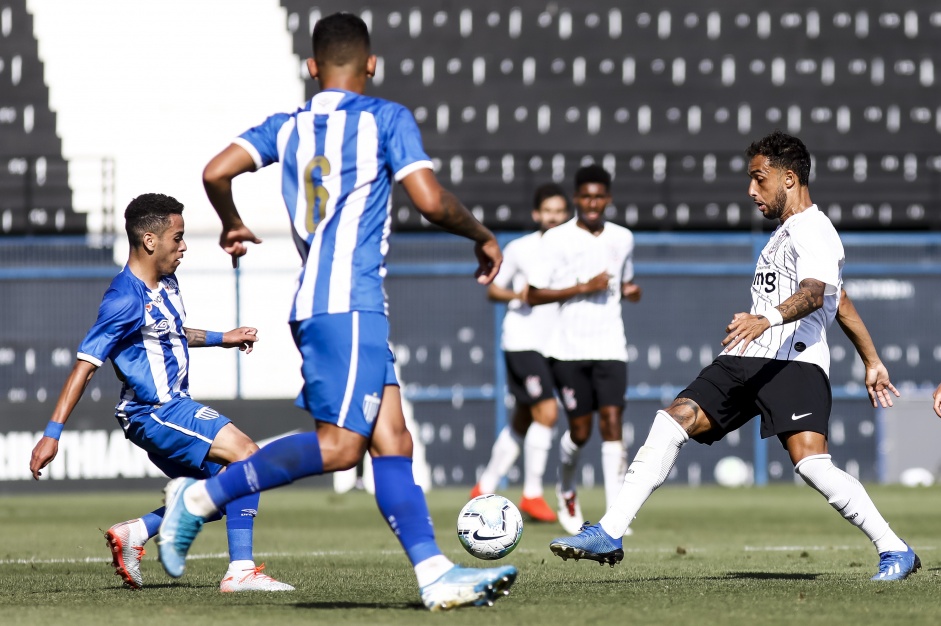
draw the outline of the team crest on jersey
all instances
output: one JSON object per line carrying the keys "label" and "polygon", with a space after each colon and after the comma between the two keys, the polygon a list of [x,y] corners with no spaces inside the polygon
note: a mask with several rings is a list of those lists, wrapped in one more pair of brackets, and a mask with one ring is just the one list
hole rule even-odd
{"label": "team crest on jersey", "polygon": [[568,411],[574,411],[577,407],[577,402],[574,389],[567,387],[562,387],[562,397],[563,403]]}
{"label": "team crest on jersey", "polygon": [[527,376],[525,382],[525,387],[528,394],[531,398],[538,398],[542,393],[542,387],[540,377],[535,375]]}
{"label": "team crest on jersey", "polygon": [[363,403],[363,412],[366,423],[371,424],[376,418],[379,411],[381,400],[376,394],[364,396]]}

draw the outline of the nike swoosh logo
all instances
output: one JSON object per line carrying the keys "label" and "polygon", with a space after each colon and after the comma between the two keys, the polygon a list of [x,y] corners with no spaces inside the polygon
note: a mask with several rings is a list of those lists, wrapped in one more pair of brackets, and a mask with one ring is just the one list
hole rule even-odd
{"label": "nike swoosh logo", "polygon": [[472,537],[476,540],[484,541],[489,540],[500,538],[506,536],[506,532],[502,532],[498,534],[490,534],[486,533],[481,535],[481,530],[478,530],[473,533]]}
{"label": "nike swoosh logo", "polygon": [[812,415],[812,411],[811,413],[807,413],[799,415],[792,414],[791,419],[794,420],[798,420],[802,418],[807,416]]}

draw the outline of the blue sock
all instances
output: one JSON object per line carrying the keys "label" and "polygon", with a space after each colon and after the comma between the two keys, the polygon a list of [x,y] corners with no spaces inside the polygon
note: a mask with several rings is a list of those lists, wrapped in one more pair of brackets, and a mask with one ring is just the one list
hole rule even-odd
{"label": "blue sock", "polygon": [[245,460],[230,464],[227,469],[206,482],[207,491],[214,504],[220,509],[230,502],[249,494],[288,484],[299,478],[323,473],[323,466],[318,437],[315,431],[292,435],[273,441]]}
{"label": "blue sock", "polygon": [[160,507],[160,508],[141,517],[146,527],[148,538],[154,537],[157,533],[165,511],[165,507]]}
{"label": "blue sock", "polygon": [[227,535],[230,561],[247,560],[253,560],[253,531],[254,519],[257,514],[260,494],[256,493],[239,498],[228,503],[225,508]]}
{"label": "blue sock", "polygon": [[381,513],[399,540],[413,566],[433,556],[443,554],[434,539],[434,530],[422,489],[415,484],[412,472],[412,458],[394,455],[372,458],[376,501]]}

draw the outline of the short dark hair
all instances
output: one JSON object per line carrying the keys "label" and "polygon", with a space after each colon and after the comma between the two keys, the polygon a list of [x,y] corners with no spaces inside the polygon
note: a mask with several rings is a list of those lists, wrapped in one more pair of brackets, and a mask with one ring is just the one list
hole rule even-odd
{"label": "short dark hair", "polygon": [[797,175],[799,183],[804,186],[808,185],[811,166],[811,159],[810,154],[803,142],[799,138],[786,134],[778,129],[768,135],[752,143],[746,150],[746,155],[749,160],[758,155],[767,157],[770,165],[775,168],[792,171]]}
{"label": "short dark hair", "polygon": [[315,61],[319,64],[330,64],[338,66],[346,65],[360,58],[368,57],[370,50],[370,38],[367,26],[361,18],[351,13],[345,12],[338,12],[325,17],[317,21],[312,33],[312,48]]}
{"label": "short dark hair", "polygon": [[153,193],[140,195],[132,200],[127,207],[124,214],[125,220],[125,227],[131,247],[136,248],[141,246],[144,234],[149,232],[160,235],[171,225],[171,215],[176,214],[181,215],[184,208],[183,204],[172,197],[163,194]]}
{"label": "short dark hair", "polygon": [[610,191],[612,176],[603,167],[594,163],[578,169],[575,174],[575,190],[577,191],[582,185],[590,183],[596,183],[604,185],[606,190]]}
{"label": "short dark hair", "polygon": [[538,210],[544,201],[550,198],[558,196],[562,197],[566,203],[566,208],[568,208],[568,198],[563,188],[559,185],[555,183],[545,183],[536,188],[533,198],[533,209]]}

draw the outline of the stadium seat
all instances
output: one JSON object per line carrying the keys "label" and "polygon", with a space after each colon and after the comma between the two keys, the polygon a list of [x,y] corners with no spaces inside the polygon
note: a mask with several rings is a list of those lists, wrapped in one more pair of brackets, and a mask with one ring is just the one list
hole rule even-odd
{"label": "stadium seat", "polygon": [[[616,201],[613,219],[637,229],[697,230],[701,228],[754,229],[753,218],[715,218],[736,202],[749,211],[744,172],[728,185],[697,179],[674,163],[689,158],[700,164],[716,153],[741,154],[748,142],[777,127],[803,137],[819,161],[837,158],[847,150],[875,163],[895,153],[912,155],[922,164],[936,160],[941,113],[934,96],[941,12],[911,0],[889,7],[871,5],[852,9],[807,0],[764,9],[744,2],[702,4],[691,0],[677,0],[661,7],[619,5],[609,0],[594,0],[573,6],[518,6],[493,1],[444,5],[433,0],[419,0],[403,8],[326,1],[312,11],[306,2],[283,0],[299,57],[309,56],[310,30],[318,17],[340,9],[360,12],[368,22],[383,71],[369,93],[404,103],[417,117],[428,152],[444,164],[439,173],[469,206],[478,206],[490,225],[508,229],[528,229],[527,200],[534,185],[550,179],[566,182],[586,154],[609,154],[628,160],[635,151],[649,158],[664,154],[668,165],[658,182],[616,176],[615,196],[638,210],[626,211]],[[820,204],[840,203],[840,229],[871,229],[881,222],[860,206],[872,202],[894,229],[941,229],[938,169],[922,166],[917,178],[894,190],[853,177],[827,182],[823,170],[812,187]],[[468,164],[496,154],[512,156],[517,165],[561,154],[565,171],[517,168],[511,181],[494,183],[488,172],[474,173]],[[425,230],[413,210],[393,211],[394,229]],[[464,165],[459,184],[449,180],[451,162],[458,156]],[[395,205],[407,209],[403,198]]]}

